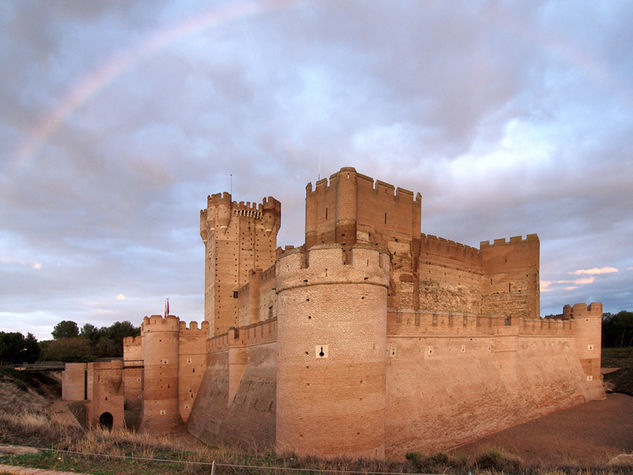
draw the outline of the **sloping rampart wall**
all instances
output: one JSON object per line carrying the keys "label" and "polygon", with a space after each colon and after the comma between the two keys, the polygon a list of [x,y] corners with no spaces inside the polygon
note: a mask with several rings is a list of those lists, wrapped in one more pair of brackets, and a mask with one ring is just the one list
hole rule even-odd
{"label": "sloping rampart wall", "polygon": [[601,333],[586,329],[589,323],[583,321],[536,321],[529,319],[490,318],[458,314],[420,314],[414,317],[397,321],[391,316],[388,326],[387,346],[388,350],[387,365],[386,456],[399,457],[412,450],[431,452],[461,445],[495,432],[557,410],[604,397],[600,382],[593,379],[584,368],[579,357],[578,336],[589,333],[586,340],[599,344]]}
{"label": "sloping rampart wall", "polygon": [[277,344],[276,320],[273,319],[244,327],[210,339],[207,344],[209,361],[196,397],[188,424],[188,431],[204,442],[212,445],[220,443],[236,444],[251,450],[274,446],[275,437],[276,385]]}

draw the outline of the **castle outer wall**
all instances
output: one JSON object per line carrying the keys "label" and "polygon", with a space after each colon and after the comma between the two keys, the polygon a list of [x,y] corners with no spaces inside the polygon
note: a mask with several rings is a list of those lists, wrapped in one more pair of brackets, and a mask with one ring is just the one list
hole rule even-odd
{"label": "castle outer wall", "polygon": [[91,424],[97,424],[102,410],[116,412],[115,423],[161,433],[185,429],[211,446],[224,443],[320,456],[399,457],[412,450],[430,452],[451,448],[554,411],[604,397],[600,371],[601,303],[566,305],[559,319],[539,318],[539,240],[535,234],[481,242],[479,249],[420,232],[421,195],[361,175],[346,167],[328,179],[306,187],[306,245],[283,252],[275,245],[280,222],[280,203],[270,196],[259,205],[232,202],[229,193],[210,196],[201,216],[201,235],[205,245],[205,322],[188,327],[176,317],[145,317],[140,337],[126,340],[124,362],[101,368],[108,377],[95,377],[100,362],[81,367],[68,366],[64,382],[65,399],[86,401]]}

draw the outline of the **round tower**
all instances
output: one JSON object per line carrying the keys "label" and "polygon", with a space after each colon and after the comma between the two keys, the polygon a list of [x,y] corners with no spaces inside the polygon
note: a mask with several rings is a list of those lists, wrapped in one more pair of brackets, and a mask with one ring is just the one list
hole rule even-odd
{"label": "round tower", "polygon": [[387,292],[389,277],[389,256],[368,245],[354,245],[348,265],[344,263],[343,250],[339,244],[321,244],[313,247],[306,253],[298,249],[287,252],[277,262],[278,324],[278,349],[276,424],[276,447],[279,452],[292,451],[299,454],[318,454],[322,456],[383,457],[385,434],[385,391]]}
{"label": "round tower", "polygon": [[179,412],[178,397],[179,351],[179,318],[170,315],[165,318],[159,315],[153,315],[149,317],[145,317],[141,326],[142,346],[142,353],[144,365],[143,415],[141,425],[141,430],[154,430],[168,432],[178,428],[182,423]]}

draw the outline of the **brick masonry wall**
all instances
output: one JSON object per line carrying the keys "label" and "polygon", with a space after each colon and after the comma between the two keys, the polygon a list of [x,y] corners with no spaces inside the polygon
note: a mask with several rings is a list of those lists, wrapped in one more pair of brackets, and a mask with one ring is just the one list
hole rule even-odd
{"label": "brick masonry wall", "polygon": [[198,396],[195,400],[192,413],[188,423],[188,431],[204,442],[214,445],[221,443],[237,444],[249,449],[257,449],[274,446],[275,436],[277,343],[254,344],[243,348],[246,356],[245,364],[232,397],[230,397],[229,384],[230,377],[229,349],[216,351],[209,355],[210,360],[201,383]]}
{"label": "brick masonry wall", "polygon": [[301,454],[316,454],[327,457],[342,455],[380,457],[384,456],[386,299],[389,263],[387,255],[371,248],[352,247],[350,263],[344,264],[343,246],[331,244],[312,247],[306,254],[299,250],[286,253],[279,261],[277,267],[279,356],[277,370],[276,450],[280,452],[291,451]]}
{"label": "brick masonry wall", "polygon": [[276,238],[281,222],[281,204],[272,197],[265,198],[260,204],[239,202],[233,202],[229,193],[210,195],[207,200],[207,208],[200,212],[200,234],[205,244],[205,320],[211,323],[210,331],[212,335],[222,334],[230,328],[240,325],[239,312],[238,290],[249,282],[249,274],[254,268],[266,269],[274,265],[276,257]]}
{"label": "brick masonry wall", "polygon": [[[579,329],[575,322],[541,321],[513,319],[509,322],[502,318],[490,318],[449,314],[420,314],[418,318],[400,322],[392,320],[388,326],[387,350],[386,456],[400,457],[412,449],[428,453],[454,447],[551,412],[605,396],[600,383],[588,381],[577,352],[577,337]],[[592,341],[600,340],[600,332],[593,328]]]}

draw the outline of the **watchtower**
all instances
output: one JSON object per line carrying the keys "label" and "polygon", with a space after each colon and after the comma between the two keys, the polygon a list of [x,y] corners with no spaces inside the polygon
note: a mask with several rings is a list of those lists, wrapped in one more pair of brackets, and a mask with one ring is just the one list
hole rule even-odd
{"label": "watchtower", "polygon": [[275,263],[276,253],[276,239],[281,223],[281,203],[273,197],[264,198],[261,204],[238,202],[232,201],[231,194],[226,192],[207,196],[207,208],[200,211],[200,235],[205,244],[205,321],[210,322],[210,336],[225,333],[229,328],[239,326],[238,317],[238,289],[249,282],[249,272],[255,268],[268,269]]}

